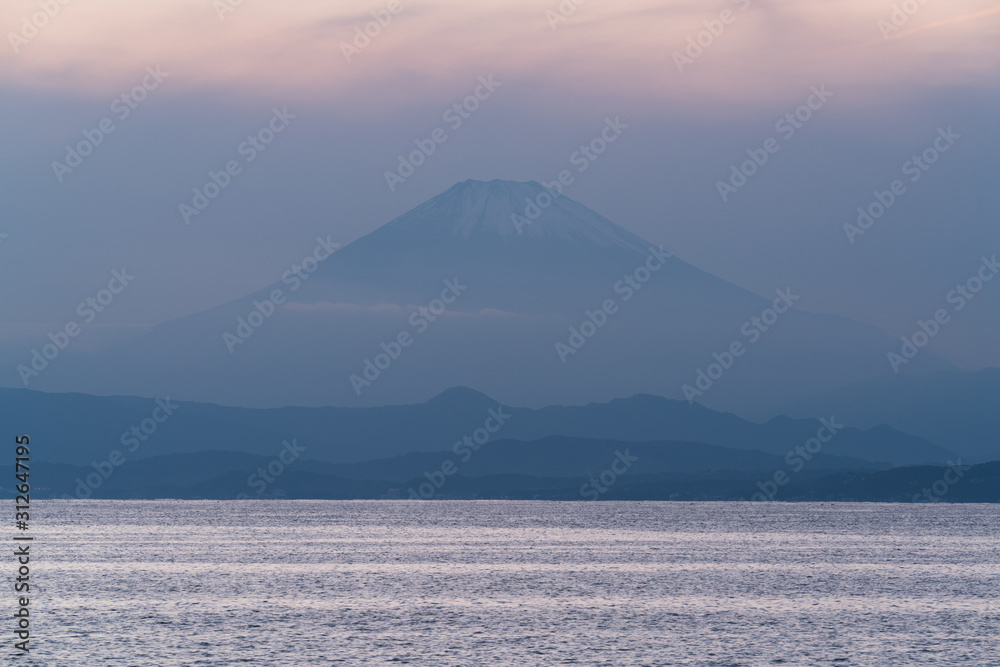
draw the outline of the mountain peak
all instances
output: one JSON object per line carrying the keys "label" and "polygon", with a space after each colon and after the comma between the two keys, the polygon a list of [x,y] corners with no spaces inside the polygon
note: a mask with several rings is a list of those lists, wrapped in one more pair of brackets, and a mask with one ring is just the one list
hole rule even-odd
{"label": "mountain peak", "polygon": [[556,239],[587,245],[616,246],[643,253],[647,252],[650,244],[583,205],[534,181],[522,182],[496,179],[484,181],[470,179],[456,184],[447,190],[384,226],[380,231],[399,233],[432,233],[469,240],[478,237],[513,239]]}
{"label": "mountain peak", "polygon": [[456,386],[445,390],[430,399],[427,403],[432,404],[440,404],[452,406],[457,405],[476,405],[495,404],[497,402],[489,396],[483,393],[465,386]]}

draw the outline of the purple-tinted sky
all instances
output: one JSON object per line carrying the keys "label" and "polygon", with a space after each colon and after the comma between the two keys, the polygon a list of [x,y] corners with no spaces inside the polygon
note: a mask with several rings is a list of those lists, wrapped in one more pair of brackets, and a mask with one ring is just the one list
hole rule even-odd
{"label": "purple-tinted sky", "polygon": [[[77,304],[106,283],[112,269],[128,266],[137,282],[98,325],[146,326],[211,307],[267,285],[312,248],[317,233],[346,244],[463,179],[552,180],[561,169],[576,169],[573,153],[599,135],[608,116],[628,125],[619,139],[579,174],[568,195],[705,270],[762,294],[789,284],[799,290],[805,310],[846,315],[903,336],[935,311],[955,284],[975,274],[982,256],[999,252],[1000,172],[1000,10],[995,1],[895,2],[889,0],[660,2],[590,0],[578,6],[552,1],[398,2],[356,2],[187,0],[51,2],[49,18],[35,1],[6,2],[0,16],[6,43],[0,53],[0,134],[5,149],[0,189],[0,337],[27,340],[72,318]],[[965,368],[999,364],[1000,288],[991,284],[933,344],[936,352]],[[233,159],[242,170],[206,210],[186,224],[177,208]],[[876,224],[849,243],[843,227],[898,178],[907,189]],[[448,137],[412,176],[390,190],[384,174],[439,127]],[[723,200],[717,183],[773,137],[778,148],[747,182]],[[53,165],[106,118],[115,128],[73,171],[56,174]],[[296,116],[249,164],[240,144],[270,123],[275,107]],[[960,136],[913,182],[904,164],[928,149],[948,127]],[[448,110],[476,91],[491,74],[499,85],[458,125]],[[369,42],[348,47],[373,12],[386,23]],[[807,121],[776,125],[785,115],[812,101]],[[114,101],[145,81],[144,100]],[[833,94],[823,102],[810,91],[822,85]],[[915,10],[894,16],[894,4]]]}

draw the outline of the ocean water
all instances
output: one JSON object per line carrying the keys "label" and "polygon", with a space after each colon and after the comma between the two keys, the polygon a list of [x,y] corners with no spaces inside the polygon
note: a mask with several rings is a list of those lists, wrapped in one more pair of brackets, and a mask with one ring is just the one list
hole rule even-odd
{"label": "ocean water", "polygon": [[[5,664],[62,666],[269,665],[1000,665],[1000,506],[946,505],[454,501],[35,501],[32,512],[32,652],[15,658],[10,619],[3,633]],[[15,595],[7,586],[0,605],[14,611]],[[3,577],[13,576],[14,566],[8,556]]]}

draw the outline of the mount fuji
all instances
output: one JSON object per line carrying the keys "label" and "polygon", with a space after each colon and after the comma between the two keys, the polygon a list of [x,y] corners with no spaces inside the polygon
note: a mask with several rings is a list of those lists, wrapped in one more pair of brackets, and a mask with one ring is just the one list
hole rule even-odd
{"label": "mount fuji", "polygon": [[[159,397],[253,407],[342,405],[368,406],[422,402],[453,386],[470,386],[508,405],[536,406],[608,400],[643,393],[682,399],[685,385],[701,392],[690,397],[709,406],[747,414],[763,412],[811,395],[891,372],[885,356],[898,342],[881,330],[840,317],[812,314],[789,307],[795,286],[777,285],[779,297],[757,295],[693,267],[562,194],[557,196],[536,182],[470,181],[460,183],[308,268],[313,271],[286,278],[234,302],[157,326],[127,342],[95,352],[71,349],[31,384],[31,389]],[[950,370],[951,366],[925,351],[905,369],[910,373]],[[1,380],[8,385],[23,386],[10,365]]]}

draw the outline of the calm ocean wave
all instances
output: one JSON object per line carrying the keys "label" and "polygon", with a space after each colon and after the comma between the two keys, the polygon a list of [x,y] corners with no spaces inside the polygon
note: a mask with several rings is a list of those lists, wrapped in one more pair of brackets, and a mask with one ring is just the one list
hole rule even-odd
{"label": "calm ocean wave", "polygon": [[[33,504],[32,653],[11,663],[43,666],[290,665],[805,665],[1000,664],[1000,506],[839,504],[336,501],[37,501]],[[3,603],[12,610],[16,601],[10,591]],[[3,655],[13,654],[11,632]]]}

